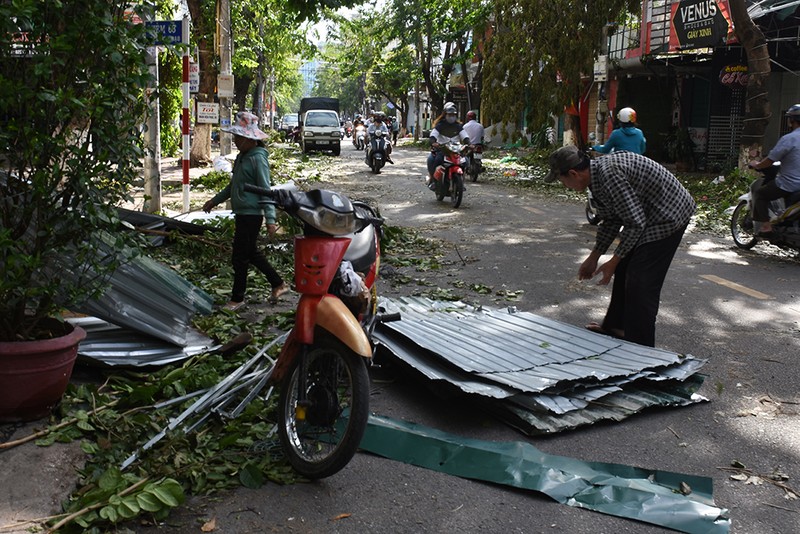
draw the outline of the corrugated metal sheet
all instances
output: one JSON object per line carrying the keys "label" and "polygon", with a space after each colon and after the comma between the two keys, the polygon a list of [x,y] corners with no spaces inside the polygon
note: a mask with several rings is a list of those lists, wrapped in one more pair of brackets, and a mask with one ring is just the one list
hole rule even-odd
{"label": "corrugated metal sheet", "polygon": [[196,354],[208,351],[214,344],[213,340],[192,328],[186,332],[186,345],[180,346],[126,328],[120,327],[94,317],[70,319],[71,323],[81,326],[87,332],[87,336],[79,345],[78,353],[82,359],[110,366],[158,366],[186,359]]}
{"label": "corrugated metal sheet", "polygon": [[376,339],[398,358],[432,380],[447,381],[465,392],[487,398],[492,410],[528,433],[551,432],[605,419],[619,420],[650,406],[684,405],[706,400],[693,394],[703,381],[695,374],[706,361],[664,350],[642,346],[591,332],[582,328],[513,309],[497,310],[474,308],[459,302],[439,302],[423,298],[382,299],[381,304],[388,312],[401,312],[402,321],[381,324],[375,333]]}

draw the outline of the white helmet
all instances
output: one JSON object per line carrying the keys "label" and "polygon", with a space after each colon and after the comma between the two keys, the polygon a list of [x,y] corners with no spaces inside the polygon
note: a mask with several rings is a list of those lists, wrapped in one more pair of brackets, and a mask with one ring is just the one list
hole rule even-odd
{"label": "white helmet", "polygon": [[617,115],[618,120],[622,123],[635,123],[637,117],[636,112],[633,108],[625,107],[620,110]]}
{"label": "white helmet", "polygon": [[455,104],[451,102],[446,102],[443,108],[443,111],[447,114],[453,114],[457,113],[457,108]]}

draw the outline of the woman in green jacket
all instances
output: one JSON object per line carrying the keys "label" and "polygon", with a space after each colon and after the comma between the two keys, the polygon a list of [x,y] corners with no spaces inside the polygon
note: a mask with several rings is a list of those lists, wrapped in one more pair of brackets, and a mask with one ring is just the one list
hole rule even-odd
{"label": "woman in green jacket", "polygon": [[257,246],[257,239],[265,218],[269,235],[273,236],[277,230],[274,205],[259,206],[260,196],[244,191],[244,184],[250,184],[269,189],[271,184],[268,154],[263,142],[267,135],[258,128],[258,117],[252,113],[238,112],[234,126],[222,130],[233,134],[235,144],[239,152],[234,163],[230,184],[203,205],[203,210],[207,212],[220,203],[230,199],[235,219],[235,230],[232,254],[232,264],[234,272],[233,286],[230,300],[224,307],[234,312],[243,306],[247,283],[248,268],[252,264],[266,276],[272,288],[271,300],[274,301],[290,289]]}

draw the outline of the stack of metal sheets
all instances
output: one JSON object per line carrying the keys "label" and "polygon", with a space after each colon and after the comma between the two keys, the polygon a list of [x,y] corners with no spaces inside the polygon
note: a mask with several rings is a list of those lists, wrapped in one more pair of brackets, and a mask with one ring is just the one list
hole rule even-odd
{"label": "stack of metal sheets", "polygon": [[553,433],[604,420],[619,421],[650,406],[683,406],[708,400],[696,393],[704,378],[696,372],[706,363],[694,357],[623,341],[578,327],[514,309],[496,309],[476,308],[460,302],[443,302],[417,297],[380,300],[387,312],[401,312],[402,321],[379,324],[374,338],[394,356],[429,379],[470,394],[488,410],[528,435]]}

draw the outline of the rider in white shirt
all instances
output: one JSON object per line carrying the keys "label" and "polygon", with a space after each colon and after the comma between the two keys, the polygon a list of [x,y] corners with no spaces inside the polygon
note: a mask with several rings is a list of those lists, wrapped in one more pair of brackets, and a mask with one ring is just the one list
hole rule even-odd
{"label": "rider in white shirt", "polygon": [[463,127],[466,131],[471,144],[475,144],[478,145],[483,144],[484,128],[477,120],[477,116],[475,111],[469,111],[466,116],[467,120]]}

